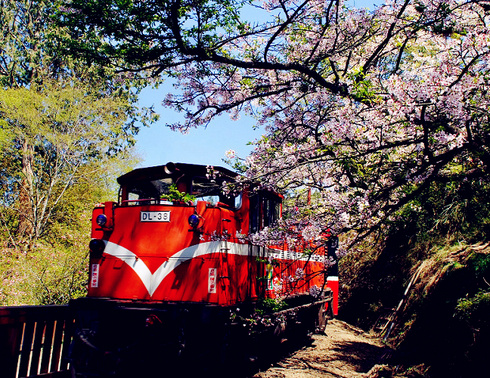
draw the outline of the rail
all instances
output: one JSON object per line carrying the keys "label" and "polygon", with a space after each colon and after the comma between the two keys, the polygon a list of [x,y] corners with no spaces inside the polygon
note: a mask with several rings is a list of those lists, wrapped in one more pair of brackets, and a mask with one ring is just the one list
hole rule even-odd
{"label": "rail", "polygon": [[69,377],[68,349],[71,341],[74,329],[74,318],[67,306],[19,306],[17,307],[0,307],[0,361],[1,377],[10,378],[41,377]]}

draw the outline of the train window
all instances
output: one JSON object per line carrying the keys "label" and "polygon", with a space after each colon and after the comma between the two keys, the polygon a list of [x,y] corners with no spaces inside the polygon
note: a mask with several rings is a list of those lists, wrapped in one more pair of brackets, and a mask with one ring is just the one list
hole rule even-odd
{"label": "train window", "polygon": [[259,196],[257,195],[252,195],[250,198],[250,233],[254,233],[259,231],[260,215]]}
{"label": "train window", "polygon": [[199,197],[199,200],[201,200],[205,201],[214,206],[216,206],[220,200],[219,196],[206,196],[204,197]]}
{"label": "train window", "polygon": [[[200,200],[206,201],[214,205],[223,204],[231,208],[237,208],[236,203],[237,205],[236,197],[231,195],[227,195],[223,193],[221,185],[217,181],[212,181],[205,177],[195,176],[192,181],[192,187],[191,194]],[[239,204],[241,204],[241,197],[239,200]]]}
{"label": "train window", "polygon": [[135,182],[128,186],[127,190],[128,192],[128,200],[131,202],[140,200],[155,199],[159,200],[163,196],[169,193],[169,188],[173,183],[171,178],[158,179],[160,180],[145,181]]}
{"label": "train window", "polygon": [[259,193],[261,194],[253,195],[250,199],[250,230],[252,233],[273,225],[280,217],[281,198],[266,192]]}
{"label": "train window", "polygon": [[242,204],[242,193],[240,193],[234,197],[234,201],[235,201],[234,205],[235,209],[237,209],[241,208]]}
{"label": "train window", "polygon": [[220,188],[219,183],[213,182],[206,178],[197,176],[193,178],[192,183],[192,187],[191,194],[197,197],[219,196],[220,192]]}
{"label": "train window", "polygon": [[280,199],[276,197],[268,196],[263,199],[263,220],[262,222],[263,226],[270,226],[274,224],[278,220],[280,216]]}

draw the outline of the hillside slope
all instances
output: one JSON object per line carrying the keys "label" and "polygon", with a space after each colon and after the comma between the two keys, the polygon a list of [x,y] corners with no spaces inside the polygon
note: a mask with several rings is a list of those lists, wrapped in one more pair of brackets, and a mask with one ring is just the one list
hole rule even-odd
{"label": "hillside slope", "polygon": [[348,294],[342,314],[345,319],[366,329],[376,328],[382,331],[381,336],[396,350],[388,363],[400,370],[408,370],[414,366],[424,366],[423,372],[412,376],[435,377],[480,377],[486,366],[486,354],[490,347],[490,242],[466,245],[461,242],[443,245],[432,245],[425,250],[405,248],[385,250],[373,257],[365,259],[357,269],[357,274],[346,279]]}

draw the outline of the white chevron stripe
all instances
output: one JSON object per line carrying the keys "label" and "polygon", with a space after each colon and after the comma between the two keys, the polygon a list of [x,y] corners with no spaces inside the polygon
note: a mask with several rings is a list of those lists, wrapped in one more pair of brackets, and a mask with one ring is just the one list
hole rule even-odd
{"label": "white chevron stripe", "polygon": [[[105,253],[120,259],[126,263],[138,275],[151,297],[166,276],[182,263],[196,257],[203,256],[212,253],[220,252],[222,247],[224,247],[224,243],[219,241],[212,242],[200,243],[184,249],[174,254],[167,260],[152,274],[142,259],[137,256],[131,251],[121,246],[111,242],[107,242],[104,252]],[[249,253],[248,244],[227,243],[228,254],[247,256]]]}

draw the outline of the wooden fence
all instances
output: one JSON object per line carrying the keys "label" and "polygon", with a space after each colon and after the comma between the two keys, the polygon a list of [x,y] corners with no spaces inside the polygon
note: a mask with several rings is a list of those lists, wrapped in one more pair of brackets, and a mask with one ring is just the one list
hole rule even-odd
{"label": "wooden fence", "polygon": [[0,376],[6,378],[43,377],[69,377],[69,363],[67,356],[74,329],[74,319],[68,306],[20,306],[18,307],[0,307]]}

